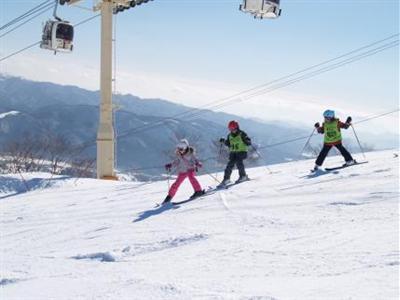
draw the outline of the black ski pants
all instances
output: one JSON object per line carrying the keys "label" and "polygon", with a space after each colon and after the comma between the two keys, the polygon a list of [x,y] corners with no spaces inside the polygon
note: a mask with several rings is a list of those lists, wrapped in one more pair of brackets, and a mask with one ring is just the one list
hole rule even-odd
{"label": "black ski pants", "polygon": [[231,174],[235,165],[237,166],[239,172],[239,176],[241,177],[246,176],[245,168],[244,165],[243,160],[247,158],[247,152],[230,152],[229,159],[229,161],[226,167],[224,176],[224,180],[226,180],[230,179]]}
{"label": "black ski pants", "polygon": [[339,144],[335,145],[330,145],[324,144],[324,145],[316,161],[316,165],[321,166],[323,163],[331,148],[334,146],[339,150],[341,154],[344,158],[346,162],[349,161],[353,160],[352,156],[351,155],[344,147],[340,142]]}

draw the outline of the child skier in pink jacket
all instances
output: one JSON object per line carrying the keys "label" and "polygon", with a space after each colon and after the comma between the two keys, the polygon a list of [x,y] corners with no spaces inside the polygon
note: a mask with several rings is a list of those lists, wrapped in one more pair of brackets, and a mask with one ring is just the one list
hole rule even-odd
{"label": "child skier in pink jacket", "polygon": [[201,186],[198,181],[195,177],[195,173],[198,167],[199,168],[203,166],[198,160],[195,155],[195,149],[191,147],[186,139],[182,139],[176,146],[176,154],[177,158],[171,163],[166,164],[165,167],[167,171],[170,171],[173,166],[178,173],[178,177],[169,190],[168,194],[163,202],[163,204],[170,202],[175,195],[179,187],[187,176],[194,190],[194,194],[190,198],[192,199],[202,195],[206,192],[201,188]]}

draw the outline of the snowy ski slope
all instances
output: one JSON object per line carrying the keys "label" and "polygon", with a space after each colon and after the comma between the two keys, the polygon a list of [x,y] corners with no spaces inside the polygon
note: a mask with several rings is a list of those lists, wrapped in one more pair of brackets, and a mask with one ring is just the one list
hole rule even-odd
{"label": "snowy ski slope", "polygon": [[[7,299],[220,299],[399,299],[399,163],[397,150],[367,153],[369,163],[339,170],[314,177],[306,176],[313,164],[311,160],[270,166],[272,174],[264,167],[248,170],[249,175],[253,180],[203,198],[177,206],[154,208],[166,195],[167,182],[144,183],[112,182],[56,176],[46,181],[47,174],[23,174],[31,191],[27,193],[19,175],[0,175],[0,234],[0,299]],[[193,191],[186,181],[176,196],[175,201],[185,200]],[[198,178],[204,187],[215,184],[211,176],[205,175]],[[341,157],[329,157],[325,164],[330,167],[342,163]]]}

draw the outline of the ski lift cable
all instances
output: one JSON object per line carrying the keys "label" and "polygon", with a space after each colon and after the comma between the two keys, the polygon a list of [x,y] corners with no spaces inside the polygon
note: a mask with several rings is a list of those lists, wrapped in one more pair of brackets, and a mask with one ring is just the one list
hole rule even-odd
{"label": "ski lift cable", "polygon": [[1,62],[13,56],[18,54],[35,46],[40,44],[41,42],[42,41],[37,41],[39,42],[36,42],[30,45],[15,52],[11,54],[0,59],[0,63]]}
{"label": "ski lift cable", "polygon": [[[370,51],[359,56],[355,57],[349,59],[327,67],[305,74],[297,78],[292,79],[285,82],[280,83],[269,88],[264,90],[258,91],[245,97],[234,99],[218,105],[214,107],[212,107],[213,111],[218,111],[218,109],[231,105],[232,105],[249,100],[255,97],[263,95],[296,83],[316,76],[323,73],[336,69],[340,67],[364,58],[393,47],[398,45],[398,41],[389,45],[382,46],[378,49],[374,49]],[[189,117],[195,117],[198,115],[193,115]]]}
{"label": "ski lift cable", "polygon": [[[270,88],[256,92],[245,97],[232,100],[231,102],[235,101],[236,102],[242,102],[261,95],[268,93],[295,83],[318,75],[338,68],[372,55],[394,47],[400,43],[397,41],[395,41],[379,47],[368,51],[361,54],[357,56],[352,57],[343,61],[312,72],[290,80],[276,85]],[[214,111],[225,106],[235,104],[228,102],[212,108]]]}
{"label": "ski lift cable", "polygon": [[75,3],[74,3],[70,5],[72,8],[76,8],[91,12],[93,12],[93,8],[91,8],[79,5]]}
{"label": "ski lift cable", "polygon": [[[248,96],[245,100],[247,100],[253,97],[285,87],[306,79],[310,78],[343,66],[364,58],[373,55],[390,48],[394,47],[398,45],[398,40],[360,54],[344,61],[335,64],[303,75],[297,78],[292,79],[275,86],[271,89],[267,90],[263,90],[261,94],[259,91]],[[183,116],[184,117],[195,117],[205,113],[209,112],[209,110],[198,110],[198,111],[188,116],[184,116],[184,113],[178,114],[174,116],[166,118],[160,121],[156,122],[152,124],[147,124],[137,128],[127,131],[124,133],[120,134],[120,138],[125,136],[153,128],[160,125],[164,124],[175,118]],[[240,98],[236,98],[225,102],[225,103],[216,105],[213,107],[208,108],[210,109],[218,109],[228,105],[235,101],[244,101]]]}
{"label": "ski lift cable", "polygon": [[54,5],[54,3],[50,3],[54,1],[55,0],[48,0],[37,6],[28,11],[22,15],[14,19],[0,27],[0,31],[5,29],[16,23],[17,23],[34,14],[40,11],[50,4],[50,5]]}
{"label": "ski lift cable", "polygon": [[[398,41],[395,41],[383,46],[378,47],[376,48],[360,54],[351,58],[351,60],[348,59],[344,62],[339,63],[335,64],[333,68],[326,67],[322,70],[312,72],[312,75],[308,74],[310,78],[311,77],[321,74],[340,67],[361,59],[378,53],[390,48],[392,48],[398,44]],[[155,122],[151,124],[147,124],[125,132],[118,136],[120,139],[136,133],[142,132],[156,127],[166,123],[173,120],[173,116],[168,118],[164,118],[163,120]],[[291,85],[303,80],[307,79],[306,75],[301,76],[303,78],[298,78],[294,80],[293,79],[285,84],[275,87],[275,89],[281,88],[286,86]],[[79,146],[85,149],[90,147],[96,145],[96,141],[92,142],[89,142]],[[203,110],[198,113],[198,115],[205,112],[209,112]],[[297,138],[294,140],[298,140],[302,138]]]}
{"label": "ski lift cable", "polygon": [[[370,50],[347,59],[323,68],[317,70],[303,75],[299,77],[283,82],[277,84],[267,89],[260,90],[248,95],[227,101],[225,102],[208,108],[214,111],[219,108],[233,104],[230,102],[238,102],[245,101],[252,98],[275,90],[299,81],[307,79],[316,76],[320,74],[340,67],[364,58],[393,47],[397,46],[400,41],[396,40],[386,44]],[[190,117],[197,116],[201,112],[187,116]]]}
{"label": "ski lift cable", "polygon": [[[0,27],[0,31],[5,29],[10,26],[21,21],[26,18],[36,13],[41,10],[52,2],[54,2],[54,0],[48,0],[46,1],[45,1],[40,4],[29,10],[25,13],[18,17],[17,17],[5,24]],[[55,3],[51,4],[54,5],[54,4]]]}
{"label": "ski lift cable", "polygon": [[48,11],[54,7],[53,4],[49,4],[49,5],[44,8],[44,9],[40,11],[36,14],[35,14],[30,18],[28,19],[24,22],[20,24],[19,24],[13,28],[6,32],[0,35],[0,39],[1,38],[9,34],[22,26],[26,24],[32,20],[36,18],[44,13]]}
{"label": "ski lift cable", "polygon": [[[4,57],[0,58],[0,62],[1,62],[16,55],[33,47],[41,43],[41,41],[39,41],[37,42],[19,50],[8,55]],[[90,21],[100,16],[102,14],[98,14],[86,19],[85,19],[74,25],[74,27],[77,27]]]}
{"label": "ski lift cable", "polygon": [[268,82],[264,84],[255,87],[241,92],[225,98],[223,98],[217,101],[212,102],[196,109],[201,109],[203,108],[208,109],[208,106],[211,104],[231,99],[231,98],[235,98],[242,95],[268,86],[283,80],[297,75],[334,61],[345,57],[371,47],[373,46],[394,38],[395,37],[400,35],[399,33],[391,35],[385,38],[348,52],[336,57],[311,66],[295,72],[279,78]]}
{"label": "ski lift cable", "polygon": [[[278,84],[271,87],[267,89],[261,90],[249,95],[230,100],[209,108],[214,111],[218,111],[217,110],[226,106],[249,100],[257,96],[272,92],[276,90],[293,84],[298,82],[318,75],[335,69],[348,64],[364,58],[393,47],[398,45],[398,41],[395,41],[379,47],[350,58],[335,64],[320,69],[301,76]],[[186,117],[195,117],[201,114],[201,112],[198,112]]]}
{"label": "ski lift cable", "polygon": [[[244,94],[251,90],[248,90],[241,93],[236,94],[233,96],[222,99],[208,104],[208,106],[207,110],[198,108],[190,109],[186,111],[164,119],[164,120],[156,122],[157,125],[160,125],[171,120],[171,119],[181,117],[181,118],[192,117],[205,113],[209,112],[209,109],[215,109],[220,107],[225,106],[225,103],[234,101],[238,101],[238,98],[230,100],[233,97],[239,95],[243,93]],[[302,71],[299,71],[287,76],[281,78],[289,78],[293,75],[302,73]],[[281,79],[277,79],[266,84],[264,86],[270,85],[273,82],[277,82]],[[153,124],[148,124],[134,130],[141,130],[141,128],[144,128]],[[210,104],[220,102],[220,101],[224,101],[223,103],[210,106]],[[253,89],[253,90],[257,90],[260,86],[258,87]],[[367,47],[361,47],[363,48],[358,48],[360,49],[364,49]],[[350,54],[355,52],[353,51],[352,51],[348,53]],[[336,59],[331,59],[328,61],[333,61]],[[306,69],[310,70],[314,67],[309,67],[311,68]],[[369,45],[374,45],[377,43],[373,43]],[[346,55],[341,55],[342,58]],[[323,65],[323,63],[319,64],[317,65]],[[188,115],[187,116],[188,113],[192,113]],[[384,48],[382,51],[385,50]],[[315,76],[318,75],[317,73]],[[393,37],[392,35],[391,38]],[[383,39],[386,40],[388,39]]]}
{"label": "ski lift cable", "polygon": [[83,20],[73,25],[75,27],[77,27],[90,21],[102,15],[100,13],[98,14]]}
{"label": "ski lift cable", "polygon": [[235,94],[228,97],[223,98],[219,100],[211,102],[202,106],[196,108],[190,109],[174,116],[172,118],[180,117],[184,117],[186,114],[190,114],[197,111],[207,109],[214,108],[217,102],[224,102],[229,100],[233,98],[236,98],[240,96],[263,88],[286,79],[305,72],[334,61],[350,55],[378,44],[388,40],[392,39],[397,36],[399,36],[399,32],[381,40],[380,40],[359,48],[346,53],[336,57],[311,66],[290,74],[271,81],[269,82],[255,87]]}
{"label": "ski lift cable", "polygon": [[391,111],[379,114],[380,115],[377,115],[365,118],[365,119],[352,123],[354,124],[358,124],[372,120],[378,118],[395,113],[400,111],[400,109],[398,108],[395,110]]}

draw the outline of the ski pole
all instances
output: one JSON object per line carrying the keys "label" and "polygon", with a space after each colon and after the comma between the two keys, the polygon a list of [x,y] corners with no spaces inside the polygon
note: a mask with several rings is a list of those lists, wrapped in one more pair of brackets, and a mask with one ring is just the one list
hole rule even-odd
{"label": "ski pole", "polygon": [[[261,154],[255,147],[252,143],[251,146],[256,153],[259,157],[260,158],[266,163],[266,161]],[[272,173],[272,172],[270,168],[266,165],[265,166],[267,170],[268,170],[271,175]]]}
{"label": "ski pole", "polygon": [[170,189],[170,170],[167,170],[167,174],[168,174],[167,178],[168,188],[168,192]]}
{"label": "ski pole", "polygon": [[[218,156],[216,163],[216,167],[218,167],[220,159],[221,159],[222,149],[223,143],[220,143],[220,146]],[[216,171],[215,177],[218,179],[218,172]]]}
{"label": "ski pole", "polygon": [[203,168],[205,172],[205,173],[215,180],[217,183],[221,184],[221,180],[220,182],[217,177],[208,172],[208,171],[204,166],[203,164]]}
{"label": "ski pole", "polygon": [[362,153],[365,160],[366,160],[366,157],[363,149],[360,142],[355,130],[352,124],[349,125],[353,128],[352,129],[357,141]]}
{"label": "ski pole", "polygon": [[302,155],[304,150],[305,150],[309,143],[312,137],[313,136],[316,129],[314,126],[313,130],[304,146],[301,151],[299,157],[300,155],[300,159]]}

